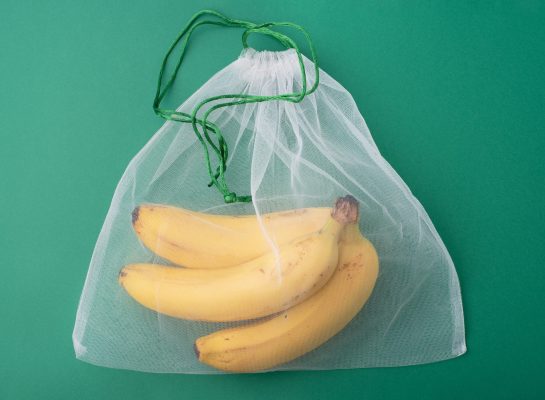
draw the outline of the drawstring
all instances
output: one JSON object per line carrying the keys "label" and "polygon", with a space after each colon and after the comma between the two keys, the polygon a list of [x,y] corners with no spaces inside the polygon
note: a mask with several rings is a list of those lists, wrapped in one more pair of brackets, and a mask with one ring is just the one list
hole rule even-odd
{"label": "drawstring", "polygon": [[[228,146],[218,126],[208,120],[211,113],[220,108],[245,104],[276,100],[280,100],[295,103],[302,101],[305,96],[315,91],[319,83],[319,68],[315,48],[307,31],[301,26],[288,22],[273,22],[258,24],[246,21],[231,19],[213,10],[203,10],[193,16],[168,50],[161,67],[153,107],[156,114],[164,119],[186,123],[191,123],[196,136],[202,146],[210,179],[208,186],[215,186],[223,196],[225,203],[246,202],[253,201],[250,195],[239,196],[235,193],[230,191],[225,179],[226,164],[228,157]],[[182,63],[189,40],[196,28],[203,25],[215,25],[227,27],[240,27],[245,29],[242,36],[242,43],[244,48],[248,48],[248,36],[253,33],[260,33],[274,38],[285,47],[296,51],[302,79],[302,87],[300,92],[266,96],[246,94],[227,94],[215,96],[205,99],[198,103],[190,114],[179,111],[160,108],[161,102],[174,83]],[[293,28],[303,33],[309,45],[315,72],[315,81],[311,88],[307,90],[306,73],[302,56],[298,46],[290,37],[270,29],[274,27],[286,27]],[[168,61],[172,53],[181,41],[181,53],[173,73],[163,86],[163,79]],[[223,99],[230,100],[218,103],[210,107],[201,118],[197,118],[197,114],[206,104]],[[214,152],[219,160],[219,165],[213,170],[210,157],[210,149]],[[198,20],[205,15],[219,18],[215,20]],[[211,131],[217,142],[210,136]]]}

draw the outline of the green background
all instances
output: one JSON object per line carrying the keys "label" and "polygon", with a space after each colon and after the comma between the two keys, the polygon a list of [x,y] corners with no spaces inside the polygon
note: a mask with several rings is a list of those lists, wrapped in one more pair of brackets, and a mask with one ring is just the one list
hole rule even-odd
{"label": "green background", "polygon": [[[543,374],[545,354],[545,241],[545,3],[541,1],[426,1],[142,1],[0,1],[0,223],[1,268],[0,291],[0,399],[217,399],[441,398],[522,399],[545,398]],[[71,336],[77,305],[91,254],[117,182],[129,161],[163,123],[150,108],[158,69],[165,50],[191,15],[203,7],[214,8],[232,17],[256,21],[285,20],[300,23],[312,33],[322,67],[352,93],[382,152],[425,206],[455,261],[461,282],[467,331],[468,354],[452,360],[415,367],[216,376],[158,375],[99,368],[74,359]],[[239,55],[241,32],[212,29],[196,34],[174,103],[182,101],[213,73]],[[270,41],[252,36],[250,43],[259,48],[270,48]]]}

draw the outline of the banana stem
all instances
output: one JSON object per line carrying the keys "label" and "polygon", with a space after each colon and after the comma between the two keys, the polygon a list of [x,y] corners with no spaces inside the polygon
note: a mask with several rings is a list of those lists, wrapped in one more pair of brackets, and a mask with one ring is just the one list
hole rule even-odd
{"label": "banana stem", "polygon": [[334,206],[331,214],[334,220],[343,226],[349,224],[358,222],[359,212],[359,205],[358,201],[354,197],[350,195],[346,195],[346,196],[338,198]]}

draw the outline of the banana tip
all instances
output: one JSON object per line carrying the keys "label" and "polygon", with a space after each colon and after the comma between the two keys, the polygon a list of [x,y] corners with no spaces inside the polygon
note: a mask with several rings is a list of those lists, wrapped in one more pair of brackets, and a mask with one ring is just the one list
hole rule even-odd
{"label": "banana tip", "polygon": [[199,350],[196,342],[194,342],[193,346],[194,352],[198,360],[199,358],[200,360],[200,352]]}
{"label": "banana tip", "polygon": [[125,268],[122,268],[119,272],[118,276],[118,280],[121,284],[123,280],[123,278],[127,275],[127,271],[126,273]]}
{"label": "banana tip", "polygon": [[137,208],[136,206],[132,212],[132,224],[134,225],[138,219],[139,215],[140,208],[138,205]]}

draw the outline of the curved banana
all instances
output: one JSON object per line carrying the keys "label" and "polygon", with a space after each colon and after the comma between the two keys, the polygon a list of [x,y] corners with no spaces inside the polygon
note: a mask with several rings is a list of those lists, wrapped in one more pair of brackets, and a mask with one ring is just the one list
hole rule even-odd
{"label": "curved banana", "polygon": [[[236,265],[251,260],[271,251],[271,246],[261,229],[259,221],[255,215],[235,216],[212,215],[164,205],[142,205],[133,211],[132,220],[135,231],[143,244],[155,253],[175,264],[191,268],[218,268]],[[279,247],[297,238],[318,230],[324,225],[330,213],[331,208],[305,208],[261,215],[263,227],[274,244]]]}
{"label": "curved banana", "polygon": [[339,235],[344,225],[357,220],[357,202],[352,197],[348,196],[338,200],[325,225],[318,231],[307,235],[281,247],[277,254],[270,253],[237,266],[219,269],[197,270],[148,264],[137,264],[129,265],[122,269],[119,276],[119,282],[134,299],[143,305],[158,312],[171,316],[186,319],[210,321],[234,321],[258,318],[282,311],[306,299],[324,285],[336,269],[338,258],[338,245]]}
{"label": "curved banana", "polygon": [[372,244],[362,236],[356,224],[346,226],[340,244],[339,264],[336,271],[326,285],[312,297],[290,309],[266,321],[244,326],[221,330],[198,339],[195,344],[195,350],[199,360],[204,363],[221,370],[233,372],[251,372],[268,369],[292,360],[318,347],[339,332],[351,321],[364,305],[372,292],[378,273],[378,257]]}

